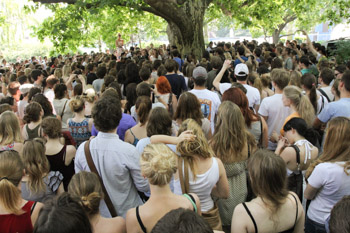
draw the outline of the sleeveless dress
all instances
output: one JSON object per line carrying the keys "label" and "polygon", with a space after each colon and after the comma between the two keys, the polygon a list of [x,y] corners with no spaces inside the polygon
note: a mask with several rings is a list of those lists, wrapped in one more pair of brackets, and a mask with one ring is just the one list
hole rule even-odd
{"label": "sleeveless dress", "polygon": [[63,174],[63,179],[64,189],[67,190],[68,185],[71,179],[75,172],[74,169],[74,163],[73,159],[72,162],[67,166],[65,165],[66,153],[66,146],[65,144],[59,153],[52,155],[46,155],[47,159],[48,158],[50,165],[50,171],[58,171]]}
{"label": "sleeveless dress", "polygon": [[31,213],[35,206],[35,202],[31,201],[28,201],[21,209],[25,212],[24,213],[20,215],[10,214],[1,214],[0,217],[0,232],[3,233],[32,233],[33,231],[33,226],[31,220]]}
{"label": "sleeveless dress", "polygon": [[81,122],[75,122],[71,119],[69,119],[68,125],[70,134],[71,134],[76,143],[76,147],[79,147],[80,144],[85,141],[89,140],[90,136],[91,138],[91,133],[89,130],[89,120],[90,119],[86,118]]}
{"label": "sleeveless dress", "polygon": [[27,140],[32,139],[39,137],[43,136],[41,134],[41,124],[37,125],[35,128],[31,129],[29,128],[28,124],[25,125],[26,129],[25,127],[27,134]]}
{"label": "sleeveless dress", "polygon": [[243,161],[230,163],[224,163],[225,168],[230,190],[229,197],[226,199],[218,199],[218,206],[223,226],[227,226],[231,225],[232,217],[234,209],[237,205],[245,201],[247,197],[248,189],[247,191],[246,164],[247,159]]}

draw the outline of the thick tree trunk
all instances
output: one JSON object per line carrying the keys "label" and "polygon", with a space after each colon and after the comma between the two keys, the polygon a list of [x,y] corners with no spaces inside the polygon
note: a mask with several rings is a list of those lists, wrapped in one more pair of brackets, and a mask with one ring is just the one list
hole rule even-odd
{"label": "thick tree trunk", "polygon": [[277,45],[280,39],[280,31],[277,29],[275,29],[273,34],[272,35],[273,40],[273,44]]}
{"label": "thick tree trunk", "polygon": [[204,1],[194,0],[182,1],[180,5],[167,4],[166,1],[154,1],[149,0],[147,2],[152,8],[156,10],[155,14],[157,14],[165,19],[168,23],[167,33],[170,43],[177,46],[179,51],[183,56],[191,53],[195,54],[196,58],[199,59],[202,57],[202,54],[205,47],[204,40],[203,28],[204,20],[204,14],[207,7],[210,1]]}

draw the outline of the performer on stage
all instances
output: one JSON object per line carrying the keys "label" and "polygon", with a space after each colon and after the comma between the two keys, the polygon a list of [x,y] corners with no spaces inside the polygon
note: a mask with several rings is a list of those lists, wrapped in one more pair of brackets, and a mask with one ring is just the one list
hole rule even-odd
{"label": "performer on stage", "polygon": [[117,38],[116,43],[117,51],[116,49],[117,55],[116,54],[118,60],[119,59],[121,58],[122,51],[123,52],[124,41],[125,40],[121,39],[121,35],[122,34],[118,33],[118,40]]}

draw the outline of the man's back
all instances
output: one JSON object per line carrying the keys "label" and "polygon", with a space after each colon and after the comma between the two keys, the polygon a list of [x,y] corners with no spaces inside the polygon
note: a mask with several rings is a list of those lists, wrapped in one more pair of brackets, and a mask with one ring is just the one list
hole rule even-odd
{"label": "man's back", "polygon": [[168,74],[164,76],[168,79],[168,80],[171,86],[173,94],[174,93],[178,99],[182,91],[186,91],[187,89],[187,87],[183,76],[176,74]]}
{"label": "man's back", "polygon": [[[137,192],[137,190],[144,192],[149,191],[148,181],[141,176],[139,161],[139,155],[135,147],[120,140],[117,134],[111,133],[105,133],[99,132],[96,138],[92,139],[90,143],[90,149],[91,155],[97,170],[101,177],[118,215],[125,217],[127,210],[142,204],[142,202]],[[75,161],[75,172],[77,173],[82,170],[90,171],[89,167],[86,161],[84,150],[84,142],[77,150]],[[111,216],[103,200],[100,205],[100,211],[102,216],[107,217]]]}
{"label": "man's back", "polygon": [[340,100],[327,104],[325,108],[323,110],[318,116],[318,118],[321,122],[326,123],[333,118],[341,116],[344,117],[350,117],[350,98],[341,98]]}

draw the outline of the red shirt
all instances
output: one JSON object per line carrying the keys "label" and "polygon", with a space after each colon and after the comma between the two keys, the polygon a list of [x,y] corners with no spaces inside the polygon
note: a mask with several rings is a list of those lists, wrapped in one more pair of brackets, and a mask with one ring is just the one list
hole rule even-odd
{"label": "red shirt", "polygon": [[22,208],[22,210],[26,212],[20,215],[10,214],[6,214],[0,215],[0,229],[1,233],[32,233],[33,231],[33,226],[31,220],[31,209],[34,203],[33,201],[28,201]]}

